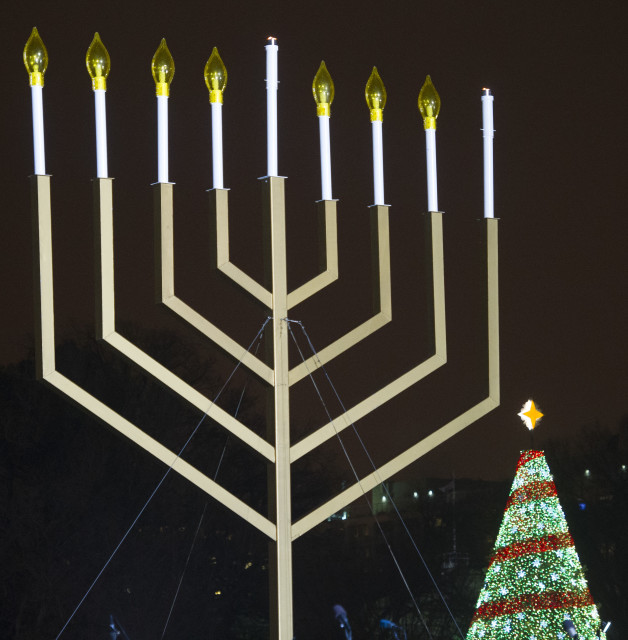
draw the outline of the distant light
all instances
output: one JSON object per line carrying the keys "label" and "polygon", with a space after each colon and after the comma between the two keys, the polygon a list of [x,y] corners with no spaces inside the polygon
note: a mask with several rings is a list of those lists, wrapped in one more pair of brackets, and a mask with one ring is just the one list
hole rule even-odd
{"label": "distant light", "polygon": [[251,568],[253,564],[251,561],[250,561],[246,563],[244,568],[247,569]]}
{"label": "distant light", "polygon": [[387,500],[386,496],[382,496],[382,500],[381,500],[384,504]]}
{"label": "distant light", "polygon": [[431,490],[428,491],[428,496],[432,497],[433,495],[433,491]]}
{"label": "distant light", "polygon": [[621,469],[624,473],[627,469],[627,466],[624,464],[621,465]]}
{"label": "distant light", "polygon": [[347,512],[345,511],[343,511],[341,519],[344,520],[348,519],[347,518]]}
{"label": "distant light", "polygon": [[584,511],[586,508],[586,503],[582,502],[581,501],[578,505],[580,510]]}
{"label": "distant light", "polygon": [[[603,629],[603,633],[606,633],[608,629],[611,625],[611,623],[609,620],[605,625]],[[625,465],[624,466],[625,468]]]}
{"label": "distant light", "polygon": [[415,491],[413,494],[414,499],[415,498],[418,498],[419,495],[418,492]]}
{"label": "distant light", "polygon": [[584,473],[585,476],[589,477],[591,474],[590,470],[588,469],[586,469]]}
{"label": "distant light", "polygon": [[221,590],[216,590],[215,592],[215,596],[220,596],[221,594]]}

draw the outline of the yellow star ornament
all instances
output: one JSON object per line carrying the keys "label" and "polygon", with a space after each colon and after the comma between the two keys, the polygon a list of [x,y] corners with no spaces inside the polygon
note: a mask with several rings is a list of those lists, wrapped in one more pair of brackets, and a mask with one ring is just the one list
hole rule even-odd
{"label": "yellow star ornament", "polygon": [[528,400],[524,405],[521,410],[518,414],[526,426],[530,431],[534,429],[538,421],[542,418],[544,414],[539,411],[536,407],[534,401]]}

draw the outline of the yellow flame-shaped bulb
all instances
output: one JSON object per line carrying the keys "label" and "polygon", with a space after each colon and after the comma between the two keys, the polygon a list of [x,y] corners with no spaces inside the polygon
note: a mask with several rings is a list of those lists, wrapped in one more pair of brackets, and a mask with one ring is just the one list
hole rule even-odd
{"label": "yellow flame-shaped bulb", "polygon": [[423,118],[425,129],[436,129],[436,120],[439,114],[441,104],[440,97],[433,84],[429,75],[427,75],[426,79],[420,91],[418,99],[418,107]]}
{"label": "yellow flame-shaped bulb", "polygon": [[48,65],[48,53],[36,27],[34,27],[29,38],[26,43],[23,53],[24,63],[29,74],[30,86],[44,86],[44,75]]}
{"label": "yellow flame-shaped bulb", "polygon": [[93,90],[106,90],[106,80],[110,71],[110,56],[101,39],[97,31],[87,51],[86,58],[86,63],[87,69],[92,80],[92,84]]}
{"label": "yellow flame-shaped bulb", "polygon": [[312,88],[314,99],[317,105],[317,116],[330,116],[330,107],[335,95],[335,90],[333,81],[328,71],[324,61],[322,61],[316,74],[313,81]]}
{"label": "yellow flame-shaped bulb", "polygon": [[151,66],[152,75],[156,85],[156,96],[169,96],[169,90],[175,71],[175,67],[173,58],[167,46],[165,38],[162,38],[161,42],[152,59]]}
{"label": "yellow flame-shaped bulb", "polygon": [[205,82],[209,91],[209,99],[210,103],[223,103],[223,95],[227,82],[227,70],[220,56],[216,47],[214,47],[210,56],[205,66],[204,73]]}
{"label": "yellow flame-shaped bulb", "polygon": [[385,87],[376,67],[374,67],[365,88],[365,95],[367,104],[370,110],[371,117],[371,121],[383,121],[383,110],[386,103],[387,95]]}

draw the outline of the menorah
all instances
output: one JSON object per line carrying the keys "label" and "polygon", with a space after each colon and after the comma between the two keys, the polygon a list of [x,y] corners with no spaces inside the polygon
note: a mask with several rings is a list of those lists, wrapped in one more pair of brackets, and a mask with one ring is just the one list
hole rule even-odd
{"label": "menorah", "polygon": [[486,89],[482,99],[484,108],[486,276],[487,280],[488,396],[296,521],[292,520],[291,465],[446,363],[443,222],[436,198],[435,131],[440,101],[429,75],[418,99],[424,121],[428,172],[427,268],[431,276],[431,308],[434,349],[430,356],[297,442],[290,442],[290,388],[368,337],[392,320],[389,232],[389,206],[384,203],[381,123],[387,92],[375,68],[365,90],[373,127],[374,204],[369,208],[375,270],[374,287],[375,308],[372,317],[291,369],[289,365],[289,313],[296,306],[320,292],[338,278],[337,203],[331,196],[331,171],[329,157],[329,118],[334,85],[323,62],[313,84],[321,135],[321,179],[323,196],[318,204],[324,262],[318,274],[291,292],[287,286],[285,178],[277,175],[276,103],[277,91],[277,45],[273,38],[267,46],[268,174],[261,179],[270,278],[262,285],[230,261],[228,190],[222,186],[221,110],[227,72],[215,48],[205,70],[212,108],[214,187],[209,190],[209,206],[215,222],[216,268],[269,311],[267,337],[272,345],[272,367],[261,360],[175,294],[173,185],[167,178],[167,96],[175,66],[163,40],[153,60],[159,111],[159,181],[153,185],[155,217],[157,300],[252,372],[274,391],[274,444],[267,441],[143,351],[116,330],[115,307],[112,179],[107,176],[104,95],[110,59],[97,34],[87,56],[96,102],[98,174],[93,183],[96,237],[97,336],[183,399],[206,414],[266,460],[272,472],[273,488],[268,515],[263,515],[58,371],[55,362],[50,176],[45,173],[43,150],[43,112],[41,93],[48,55],[35,29],[23,53],[33,89],[35,173],[30,179],[34,225],[37,332],[37,377],[147,451],[268,537],[271,542],[273,574],[271,636],[283,640],[293,639],[292,542],[498,406],[499,402],[498,270],[497,221],[492,214],[492,97]]}

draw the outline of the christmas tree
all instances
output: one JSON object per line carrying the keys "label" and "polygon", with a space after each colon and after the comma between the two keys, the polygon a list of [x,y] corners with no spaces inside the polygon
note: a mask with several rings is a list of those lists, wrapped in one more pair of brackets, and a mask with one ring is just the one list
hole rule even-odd
{"label": "christmas tree", "polygon": [[557,496],[556,488],[543,452],[531,450],[521,454],[487,574],[467,636],[467,640],[558,640],[569,639],[562,623],[568,618],[573,622],[580,638],[586,640],[604,636],[600,629],[600,619],[586,582],[582,567]]}

